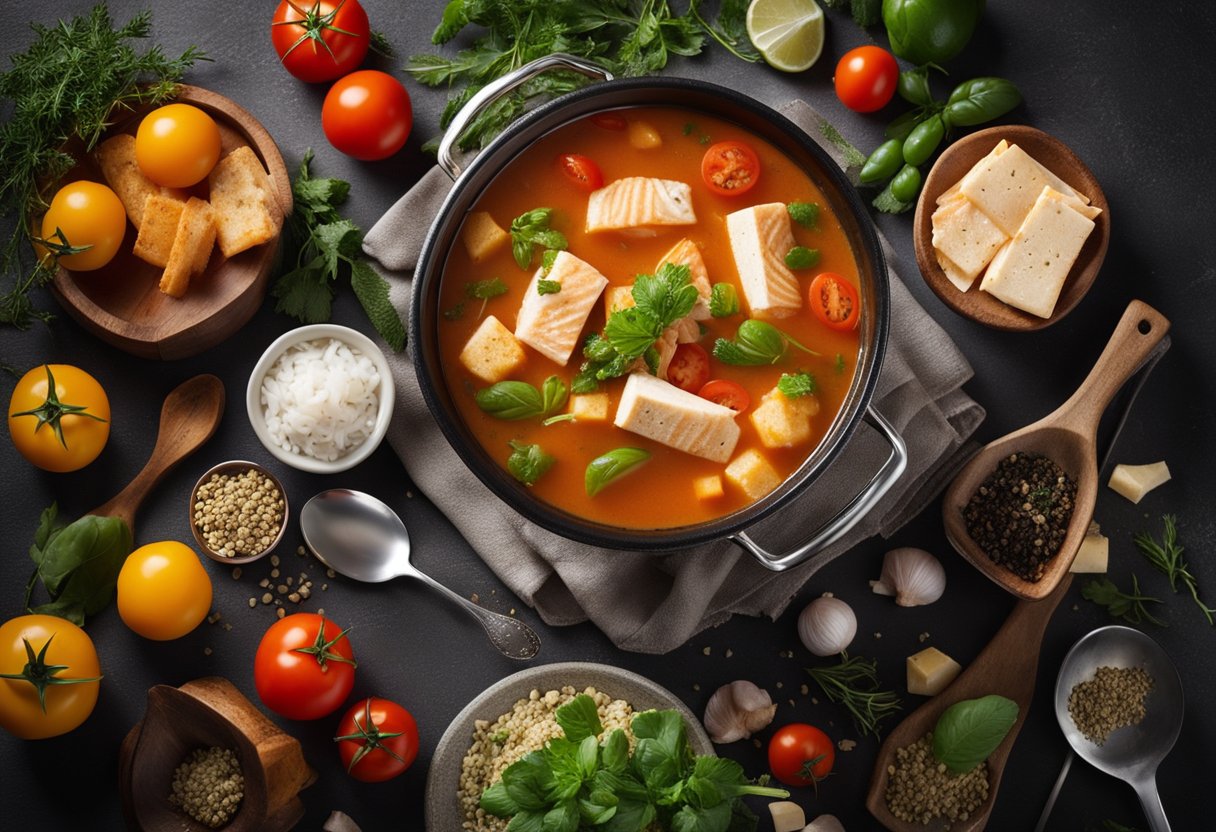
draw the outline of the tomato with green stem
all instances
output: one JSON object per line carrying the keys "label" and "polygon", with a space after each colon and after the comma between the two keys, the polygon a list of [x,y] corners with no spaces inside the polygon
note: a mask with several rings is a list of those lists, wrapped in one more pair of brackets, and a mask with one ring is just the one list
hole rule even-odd
{"label": "tomato with green stem", "polygon": [[860,303],[858,293],[855,287],[840,275],[830,272],[822,272],[812,281],[808,291],[809,304],[816,318],[829,328],[840,331],[848,331],[857,327],[860,316]]}
{"label": "tomato with green stem", "polygon": [[82,724],[93,711],[97,701],[101,674],[96,650],[91,639],[82,629],[71,622],[56,616],[33,614],[14,618],[0,625],[0,726],[15,736],[24,739],[42,739],[67,733]]}
{"label": "tomato with green stem", "polygon": [[108,187],[96,182],[81,180],[63,186],[54,196],[41,224],[39,237],[34,238],[34,248],[41,262],[49,266],[51,257],[59,266],[72,271],[92,271],[107,265],[117,253],[125,236],[127,220],[125,210],[116,194]]}
{"label": "tomato with green stem", "polygon": [[409,711],[396,703],[382,698],[370,697],[350,708],[339,723],[338,734],[333,740],[338,743],[340,757],[349,775],[363,782],[383,782],[397,777],[409,768],[416,758],[419,748],[419,738],[416,723]]}
{"label": "tomato with green stem", "polygon": [[327,138],[336,149],[354,158],[364,161],[382,160],[398,152],[405,144],[412,126],[412,109],[409,96],[403,85],[391,75],[375,70],[361,70],[347,75],[336,82],[327,93],[322,108],[322,126]]}
{"label": "tomato with green stem", "polygon": [[848,109],[861,113],[875,112],[885,106],[894,95],[898,86],[899,70],[896,60],[888,51],[876,46],[868,45],[855,48],[844,54],[837,65],[833,81],[838,98]]}
{"label": "tomato with green stem", "polygon": [[264,634],[255,655],[254,682],[259,695],[268,708],[287,718],[298,720],[318,719],[334,712],[345,701],[353,687],[357,663],[347,635],[350,629],[342,630],[334,622],[318,614],[297,613],[278,620]]}
{"label": "tomato with green stem", "polygon": [[285,69],[296,78],[309,83],[318,83],[334,80],[350,73],[362,63],[371,44],[371,33],[368,15],[357,0],[281,0],[275,12],[271,26],[272,43]]}
{"label": "tomato with green stem", "polygon": [[29,370],[18,382],[11,396],[8,411],[8,428],[15,447],[31,463],[44,470],[60,473],[78,470],[96,459],[108,441],[110,418],[110,405],[104,389],[92,375],[72,365],[47,364]]}
{"label": "tomato with green stem", "polygon": [[771,738],[768,748],[769,767],[775,778],[786,785],[799,787],[811,785],[815,787],[831,773],[835,757],[835,748],[830,738],[821,730],[808,724],[794,723],[780,728]]}

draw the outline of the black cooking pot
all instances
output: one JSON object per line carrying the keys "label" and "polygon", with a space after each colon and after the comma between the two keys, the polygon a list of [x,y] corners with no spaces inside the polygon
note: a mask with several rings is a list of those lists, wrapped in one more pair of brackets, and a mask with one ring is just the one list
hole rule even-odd
{"label": "black cooking pot", "polygon": [[[415,274],[410,322],[410,344],[417,375],[426,403],[453,448],[476,475],[502,500],[533,522],[569,539],[617,549],[670,550],[729,537],[771,569],[778,572],[801,562],[844,535],[890,488],[906,468],[906,447],[897,432],[869,406],[882,363],[889,326],[889,285],[885,264],[873,226],[858,195],[831,158],[797,126],[771,108],[733,90],[691,79],[659,78],[616,80],[600,67],[571,56],[551,54],[482,89],[454,119],[439,149],[439,164],[456,180],[424,243]],[[735,123],[760,136],[798,163],[822,190],[843,227],[858,261],[861,286],[860,354],[853,382],[840,410],[817,448],[775,491],[743,509],[708,522],[688,526],[650,530],[625,529],[583,519],[544,503],[518,482],[485,451],[466,426],[445,383],[439,352],[440,284],[449,253],[456,244],[463,220],[482,192],[528,145],[565,124],[608,109],[662,105],[701,112]],[[893,448],[888,459],[875,476],[836,516],[828,520],[808,541],[791,552],[774,555],[754,542],[744,529],[790,502],[797,493],[814,486],[816,479],[839,456],[863,418],[882,433]],[[451,154],[455,139],[481,108],[540,72],[555,68],[571,70],[602,80],[539,107],[507,128],[463,171]]]}

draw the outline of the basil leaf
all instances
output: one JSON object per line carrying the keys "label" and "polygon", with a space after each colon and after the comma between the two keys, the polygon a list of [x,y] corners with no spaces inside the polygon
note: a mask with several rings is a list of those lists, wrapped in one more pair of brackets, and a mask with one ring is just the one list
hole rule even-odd
{"label": "basil leaf", "polygon": [[585,489],[588,496],[595,496],[606,486],[620,477],[630,472],[650,458],[650,452],[637,448],[618,448],[601,455],[588,464],[585,475]]}
{"label": "basil leaf", "polygon": [[900,72],[898,79],[897,91],[901,97],[913,104],[924,106],[930,105],[934,102],[928,79],[928,67],[923,66],[913,69]]}
{"label": "basil leaf", "polygon": [[29,607],[33,583],[27,587],[25,605],[32,611],[64,617],[82,626],[86,617],[100,612],[113,600],[117,578],[126,557],[133,549],[132,533],[126,523],[120,518],[85,515],[59,531],[54,530],[57,507],[43,512],[30,554],[37,565],[37,573],[51,598],[51,602],[35,607]]}
{"label": "basil leaf", "polygon": [[742,366],[756,366],[777,363],[786,352],[786,338],[779,330],[766,322],[750,319],[740,325],[733,341],[719,337],[713,348],[713,356],[724,363]]}
{"label": "basil leaf", "polygon": [[599,765],[599,744],[597,736],[589,735],[583,739],[578,748],[578,762],[580,772],[584,781],[591,779],[594,775]]}
{"label": "basil leaf", "polygon": [[965,700],[952,705],[943,712],[933,732],[933,755],[952,772],[958,774],[969,772],[989,757],[1003,741],[1017,720],[1019,712],[1018,704],[1009,699],[996,695],[989,695],[977,699]]}
{"label": "basil leaf", "polygon": [[544,832],[544,819],[547,813],[537,810],[524,810],[514,816],[507,828],[509,832]]}
{"label": "basil leaf", "polygon": [[575,799],[565,799],[543,816],[542,832],[577,832],[579,821],[578,805]]}
{"label": "basil leaf", "polygon": [[884,138],[888,140],[896,139],[902,142],[911,132],[918,123],[932,114],[928,109],[918,108],[901,115],[891,122],[884,131]]}
{"label": "basil leaf", "polygon": [[716,283],[712,286],[709,307],[711,316],[715,318],[727,317],[739,313],[739,303],[737,293],[733,285],[726,283]]}
{"label": "basil leaf", "polygon": [[784,261],[786,266],[793,270],[799,270],[812,268],[820,262],[820,254],[818,250],[800,246],[794,246],[785,256]]}
{"label": "basil leaf", "polygon": [[31,558],[36,565],[40,565],[44,556],[44,552],[53,537],[59,533],[63,528],[57,524],[58,512],[57,502],[53,502],[48,508],[44,509],[40,516],[38,528],[35,533],[34,542],[31,546],[29,552]]}
{"label": "basil leaf", "polygon": [[603,730],[594,700],[586,694],[579,694],[556,710],[555,715],[556,722],[562,729],[566,738],[572,742],[579,743],[588,737],[597,737]]}
{"label": "basil leaf", "polygon": [[604,742],[601,762],[604,769],[618,773],[624,772],[628,766],[629,749],[628,740],[622,729],[614,729],[607,737]]}
{"label": "basil leaf", "polygon": [[557,375],[548,377],[543,383],[541,388],[542,404],[542,416],[547,417],[561,410],[565,405],[568,399],[568,392],[565,384]]}
{"label": "basil leaf", "polygon": [[980,77],[960,84],[951,94],[942,116],[952,126],[972,126],[987,122],[1006,114],[1018,105],[1022,99],[1020,92],[1012,82],[996,77]]}
{"label": "basil leaf", "polygon": [[534,247],[562,250],[567,249],[568,241],[564,235],[550,227],[553,212],[551,208],[543,207],[528,211],[513,220],[510,227],[513,257],[520,269],[527,269],[531,264]]}
{"label": "basil leaf", "polygon": [[496,817],[507,818],[519,812],[520,808],[510,796],[504,784],[500,781],[483,791],[480,800],[480,807],[487,813]]}
{"label": "basil leaf", "polygon": [[503,295],[509,290],[506,284],[499,277],[466,283],[465,294],[472,299],[488,300]]}
{"label": "basil leaf", "polygon": [[784,374],[780,377],[777,387],[784,396],[791,399],[814,394],[818,388],[813,376],[805,371],[794,374]]}
{"label": "basil leaf", "polygon": [[475,392],[475,400],[480,409],[491,415],[504,420],[518,420],[541,416],[544,412],[544,404],[541,393],[532,385],[521,381],[510,380],[501,382]]}
{"label": "basil leaf", "polygon": [[[541,810],[543,815],[546,805],[546,796],[554,781],[553,773],[542,752],[533,752],[504,770],[501,781],[504,785],[509,797],[525,812]],[[521,816],[517,813],[516,820]]]}
{"label": "basil leaf", "polygon": [[671,821],[671,828],[673,832],[709,832],[713,830],[727,830],[730,823],[732,811],[730,803],[720,802],[709,808],[700,808],[690,804],[685,804],[675,815]]}
{"label": "basil leaf", "polygon": [[546,295],[560,293],[562,286],[561,282],[545,279],[541,279],[537,281],[537,293],[542,296]]}
{"label": "basil leaf", "polygon": [[528,486],[534,485],[556,462],[556,458],[546,452],[537,444],[524,444],[511,439],[508,443],[513,450],[507,461],[508,471],[516,480]]}
{"label": "basil leaf", "polygon": [[789,203],[787,206],[787,212],[793,221],[803,228],[812,229],[817,228],[818,219],[820,208],[818,204],[814,203]]}

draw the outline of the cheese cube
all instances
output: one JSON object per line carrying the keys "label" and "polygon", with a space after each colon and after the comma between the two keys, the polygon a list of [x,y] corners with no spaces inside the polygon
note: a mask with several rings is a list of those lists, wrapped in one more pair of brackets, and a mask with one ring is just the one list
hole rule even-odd
{"label": "cheese cube", "polygon": [[633,285],[626,286],[611,286],[604,290],[605,320],[617,311],[637,305],[632,295]]}
{"label": "cheese cube", "polygon": [[571,395],[569,402],[569,413],[573,415],[577,421],[608,421],[609,399],[607,393],[595,393],[591,394]]}
{"label": "cheese cube", "polygon": [[954,660],[934,647],[930,647],[906,658],[907,688],[910,694],[933,696],[945,689],[961,672],[961,666]]}
{"label": "cheese cube", "polygon": [[804,810],[798,804],[791,801],[778,801],[767,804],[772,817],[774,832],[802,832],[806,822]]}
{"label": "cheese cube", "polygon": [[509,234],[497,224],[488,212],[480,211],[471,213],[467,218],[461,233],[462,241],[471,260],[475,263],[482,262],[509,242]]}
{"label": "cheese cube", "polygon": [[[527,288],[517,316],[515,336],[521,341],[556,363],[564,366],[579,343],[581,333],[591,312],[608,283],[607,279],[591,265],[566,251],[559,251],[547,273],[543,268],[537,270]],[[538,282],[543,279],[558,283],[560,288],[558,292],[541,295],[538,290]]]}
{"label": "cheese cube", "polygon": [[681,451],[717,462],[725,462],[733,453],[741,431],[735,420],[733,410],[702,398],[646,373],[637,372],[630,375],[621,396],[614,422],[616,426]]}
{"label": "cheese cube", "polygon": [[1111,489],[1137,504],[1150,491],[1170,480],[1171,476],[1167,464],[1162,461],[1145,465],[1128,465],[1120,464],[1115,467],[1109,483]]}
{"label": "cheese cube", "polygon": [[795,314],[802,306],[802,287],[798,279],[785,264],[784,257],[796,244],[786,206],[782,203],[767,203],[727,214],[726,219],[731,248],[745,298],[752,314],[759,317],[781,318]]}
{"label": "cheese cube", "polygon": [[724,494],[724,489],[722,480],[719,475],[707,475],[709,476],[699,477],[693,481],[694,494],[700,500],[705,501],[721,498]]}
{"label": "cheese cube", "polygon": [[1074,197],[1087,205],[1089,201],[1040,164],[1017,145],[1012,145],[1003,153],[985,158],[972,168],[960,183],[959,190],[999,228],[1008,235],[1014,235],[1031,209],[1045,186],[1060,194]]}
{"label": "cheese cube", "polygon": [[812,434],[811,419],[819,410],[818,400],[813,394],[791,398],[787,397],[776,387],[762,397],[761,402],[749,415],[763,445],[768,448],[789,447],[809,441]]}
{"label": "cheese cube", "polygon": [[965,278],[972,279],[981,272],[1009,237],[971,202],[965,198],[947,203],[932,214],[932,243],[934,248],[957,266]]}
{"label": "cheese cube", "polygon": [[748,449],[729,464],[724,472],[727,479],[739,488],[752,500],[758,500],[778,487],[782,481],[780,476],[763,454],[755,449]]}
{"label": "cheese cube", "polygon": [[523,364],[526,358],[524,350],[513,334],[494,315],[489,315],[472,335],[460,353],[459,360],[469,371],[486,382],[495,383],[506,378]]}
{"label": "cheese cube", "polygon": [[1090,532],[1085,537],[1070,567],[1070,573],[1106,573],[1108,569],[1109,541],[1106,537],[1096,532]]}

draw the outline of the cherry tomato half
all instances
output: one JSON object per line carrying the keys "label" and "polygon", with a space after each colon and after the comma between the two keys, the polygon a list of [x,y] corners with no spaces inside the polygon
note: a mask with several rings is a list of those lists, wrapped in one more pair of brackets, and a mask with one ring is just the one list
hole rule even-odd
{"label": "cherry tomato half", "polygon": [[760,177],[761,167],[758,156],[752,148],[743,142],[731,140],[717,143],[709,147],[702,159],[701,172],[704,182],[711,191],[721,196],[739,196],[754,187]]}
{"label": "cherry tomato half", "polygon": [[362,70],[349,74],[335,82],[327,94],[322,107],[322,126],[327,138],[336,149],[359,160],[370,161],[385,159],[399,151],[408,138],[412,125],[412,110],[409,96],[402,84],[390,75],[376,70]]}
{"label": "cherry tomato half", "polygon": [[565,176],[581,190],[590,192],[602,188],[604,181],[603,175],[597,163],[586,156],[578,154],[562,154],[557,157],[557,164]]}
{"label": "cherry tomato half", "polygon": [[823,731],[808,724],[797,723],[783,726],[771,738],[768,748],[769,765],[774,776],[782,783],[796,787],[815,785],[829,775],[834,765],[835,749],[831,740]]}
{"label": "cherry tomato half", "polygon": [[289,719],[304,720],[316,719],[332,713],[345,701],[353,687],[356,664],[349,640],[336,623],[320,615],[309,613],[296,613],[279,620],[264,633],[255,656],[254,680],[260,699],[273,711]]}
{"label": "cherry tomato half", "polygon": [[745,411],[751,406],[750,396],[744,387],[733,381],[725,379],[714,379],[709,381],[698,390],[697,395],[703,398],[729,408],[737,413]]}
{"label": "cherry tomato half", "polygon": [[354,778],[363,782],[383,782],[398,776],[408,769],[415,759],[419,748],[419,738],[416,723],[409,711],[394,702],[382,698],[369,697],[353,706],[346,712],[338,726],[338,746],[341,759],[348,773]]}
{"label": "cherry tomato half", "polygon": [[810,285],[808,292],[809,305],[817,318],[829,328],[842,331],[854,329],[858,324],[860,313],[860,303],[856,288],[841,276],[831,272],[823,272],[814,278]]}
{"label": "cherry tomato half", "polygon": [[666,375],[669,382],[683,390],[694,393],[702,388],[709,377],[709,356],[706,350],[697,343],[685,343],[677,346],[667,368]]}
{"label": "cherry tomato half", "polygon": [[138,165],[143,174],[159,185],[174,188],[188,188],[206,178],[219,159],[221,151],[221,136],[215,121],[203,110],[187,104],[174,103],[153,110],[141,121],[136,134],[135,152]]}
{"label": "cherry tomato half", "polygon": [[311,83],[330,81],[352,72],[362,63],[370,44],[370,27],[368,15],[357,0],[282,0],[275,11],[271,26],[272,43],[285,69],[296,78]]}
{"label": "cherry tomato half", "polygon": [[[35,243],[35,251],[41,260],[52,250],[57,254],[57,264],[72,271],[89,271],[101,268],[111,261],[120,247],[126,231],[127,221],[125,210],[117,195],[107,186],[95,182],[80,180],[63,186],[54,196],[41,224],[41,239],[46,245]],[[65,252],[78,249],[79,253],[69,254]]]}
{"label": "cherry tomato half", "polygon": [[602,129],[614,131],[620,131],[625,130],[627,126],[627,122],[624,117],[610,113],[598,113],[589,117],[590,121],[596,126]]}
{"label": "cherry tomato half", "polygon": [[885,106],[896,92],[899,74],[898,64],[891,54],[878,46],[866,45],[851,50],[843,55],[837,65],[834,80],[836,94],[842,103],[851,110],[862,113],[874,112]]}

